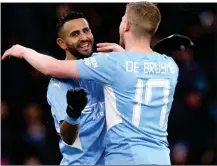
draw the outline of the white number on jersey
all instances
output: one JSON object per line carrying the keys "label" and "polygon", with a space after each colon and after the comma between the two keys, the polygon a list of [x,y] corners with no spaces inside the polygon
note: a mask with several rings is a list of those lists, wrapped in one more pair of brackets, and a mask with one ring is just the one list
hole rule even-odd
{"label": "white number on jersey", "polygon": [[[167,105],[169,101],[170,84],[169,80],[167,79],[148,79],[146,83],[145,105],[146,103],[147,105],[151,102],[152,96],[152,88],[163,88],[163,99],[164,104],[161,110],[160,119],[160,120],[159,124],[161,128],[164,128],[167,121],[166,112],[167,114]],[[144,87],[144,83],[143,80],[139,79],[137,81],[135,96],[135,101],[138,103],[134,106],[133,110],[133,114],[132,121],[134,125],[139,126],[140,122],[141,110],[142,96]]]}

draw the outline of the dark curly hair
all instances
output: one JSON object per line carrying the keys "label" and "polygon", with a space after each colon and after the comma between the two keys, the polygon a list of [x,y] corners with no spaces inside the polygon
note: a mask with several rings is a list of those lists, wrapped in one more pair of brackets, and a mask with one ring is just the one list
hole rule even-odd
{"label": "dark curly hair", "polygon": [[83,13],[75,11],[73,11],[67,14],[62,17],[59,18],[56,25],[56,29],[58,33],[59,33],[64,24],[69,21],[74,19],[83,18],[87,20]]}

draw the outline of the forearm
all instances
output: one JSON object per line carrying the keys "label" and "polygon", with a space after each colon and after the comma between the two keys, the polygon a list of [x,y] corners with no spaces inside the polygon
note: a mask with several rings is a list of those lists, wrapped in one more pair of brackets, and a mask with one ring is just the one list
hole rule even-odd
{"label": "forearm", "polygon": [[71,145],[74,143],[77,137],[79,130],[79,125],[77,124],[73,125],[67,122],[68,121],[64,121],[61,123],[60,130],[60,134],[63,141],[68,144]]}
{"label": "forearm", "polygon": [[77,78],[79,77],[75,63],[72,61],[68,61],[58,60],[52,57],[42,54],[39,53],[31,49],[26,49],[23,56],[24,59],[37,70],[46,75],[51,77],[64,78]]}

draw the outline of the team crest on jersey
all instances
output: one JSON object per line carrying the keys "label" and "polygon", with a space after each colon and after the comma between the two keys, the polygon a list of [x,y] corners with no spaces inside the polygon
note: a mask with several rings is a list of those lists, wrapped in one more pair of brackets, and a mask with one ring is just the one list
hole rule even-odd
{"label": "team crest on jersey", "polygon": [[99,103],[94,103],[90,105],[87,105],[83,111],[81,112],[84,114],[89,114],[93,111],[97,110],[99,107],[100,109],[105,108],[103,106],[104,102],[97,102]]}
{"label": "team crest on jersey", "polygon": [[90,114],[92,115],[87,117],[89,117],[88,119],[92,121],[92,120],[94,121],[103,117],[104,117],[104,108],[105,110],[104,106],[104,102],[96,102],[98,103],[94,103],[90,105],[87,105],[83,111],[82,112],[83,115],[86,115]]}

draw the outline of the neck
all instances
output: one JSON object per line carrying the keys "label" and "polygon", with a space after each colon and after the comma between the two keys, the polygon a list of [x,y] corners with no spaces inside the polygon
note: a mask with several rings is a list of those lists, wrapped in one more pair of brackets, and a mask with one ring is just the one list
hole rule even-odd
{"label": "neck", "polygon": [[66,60],[77,60],[77,58],[70,53],[71,52],[66,51]]}
{"label": "neck", "polygon": [[125,44],[125,50],[128,52],[132,52],[147,53],[153,53],[153,51],[150,46],[150,40],[148,39],[140,38],[130,37],[129,35],[128,39],[126,36],[125,41],[126,41]]}

